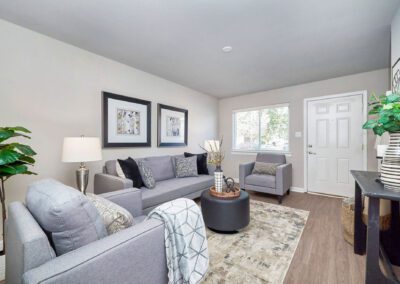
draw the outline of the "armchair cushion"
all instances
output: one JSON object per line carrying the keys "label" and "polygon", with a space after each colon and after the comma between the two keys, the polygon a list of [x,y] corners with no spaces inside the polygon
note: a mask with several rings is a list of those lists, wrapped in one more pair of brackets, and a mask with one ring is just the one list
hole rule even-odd
{"label": "armchair cushion", "polygon": [[54,245],[55,249],[57,255],[61,255],[107,236],[106,229],[102,219],[94,205],[79,191],[52,179],[44,179],[30,185],[26,196],[26,204],[28,209],[39,224],[50,236],[50,238]]}
{"label": "armchair cushion", "polygon": [[280,164],[276,163],[269,163],[259,162],[255,162],[254,168],[253,169],[252,174],[268,175],[272,175],[275,176],[277,168]]}
{"label": "armchair cushion", "polygon": [[262,187],[275,188],[276,186],[275,180],[275,176],[270,175],[266,175],[253,174],[249,175],[245,178],[245,184],[258,186]]}

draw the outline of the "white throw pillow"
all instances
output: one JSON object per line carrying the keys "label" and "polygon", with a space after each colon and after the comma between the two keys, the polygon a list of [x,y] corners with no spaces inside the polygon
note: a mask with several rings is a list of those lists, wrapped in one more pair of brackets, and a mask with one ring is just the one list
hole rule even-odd
{"label": "white throw pillow", "polygon": [[127,210],[120,206],[106,199],[95,194],[87,193],[86,195],[90,201],[94,204],[103,220],[105,226],[108,234],[110,235],[122,230],[131,226],[135,223],[133,217]]}
{"label": "white throw pillow", "polygon": [[118,176],[118,177],[122,178],[126,178],[126,177],[121,167],[119,162],[118,161],[117,159],[116,164],[116,172]]}

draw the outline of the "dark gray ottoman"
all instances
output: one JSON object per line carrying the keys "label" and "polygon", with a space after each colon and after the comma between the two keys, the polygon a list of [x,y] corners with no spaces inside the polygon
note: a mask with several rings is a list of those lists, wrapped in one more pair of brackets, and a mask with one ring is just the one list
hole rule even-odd
{"label": "dark gray ottoman", "polygon": [[201,207],[204,220],[207,227],[215,231],[227,233],[236,231],[247,226],[250,220],[249,205],[249,196],[247,192],[241,191],[240,197],[235,199],[220,199],[210,195],[209,190],[205,190],[202,194],[201,199]]}

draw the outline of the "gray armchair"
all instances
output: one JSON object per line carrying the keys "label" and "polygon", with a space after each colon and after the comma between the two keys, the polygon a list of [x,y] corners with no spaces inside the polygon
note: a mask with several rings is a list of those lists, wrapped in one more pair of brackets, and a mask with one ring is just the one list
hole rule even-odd
{"label": "gray armchair", "polygon": [[62,255],[56,256],[47,236],[24,204],[20,202],[13,202],[8,206],[9,214],[6,226],[6,283],[133,283],[168,283],[164,238],[164,226],[162,222],[154,219],[143,221],[141,194],[140,190],[131,188],[103,194],[102,196],[127,209],[135,218],[137,224],[118,233],[111,235]]}
{"label": "gray armchair", "polygon": [[255,162],[248,163],[244,164],[240,164],[239,169],[239,179],[240,187],[244,190],[250,190],[277,195],[278,201],[281,205],[284,194],[290,194],[290,188],[292,185],[292,165],[286,163],[286,158],[284,154],[262,153],[258,153],[256,159],[257,162],[273,163],[277,163],[282,164],[277,167],[276,176],[268,175],[262,175],[252,174]]}

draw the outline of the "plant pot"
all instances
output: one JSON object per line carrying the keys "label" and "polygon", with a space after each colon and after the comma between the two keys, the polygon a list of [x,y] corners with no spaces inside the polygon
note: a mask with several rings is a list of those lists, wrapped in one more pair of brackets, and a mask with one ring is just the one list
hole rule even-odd
{"label": "plant pot", "polygon": [[215,190],[216,192],[220,193],[222,192],[224,179],[223,178],[223,172],[220,166],[217,166],[215,171],[214,172]]}
{"label": "plant pot", "polygon": [[385,189],[393,191],[400,192],[400,132],[390,133],[390,142],[383,159],[381,170],[381,180],[384,185]]}

